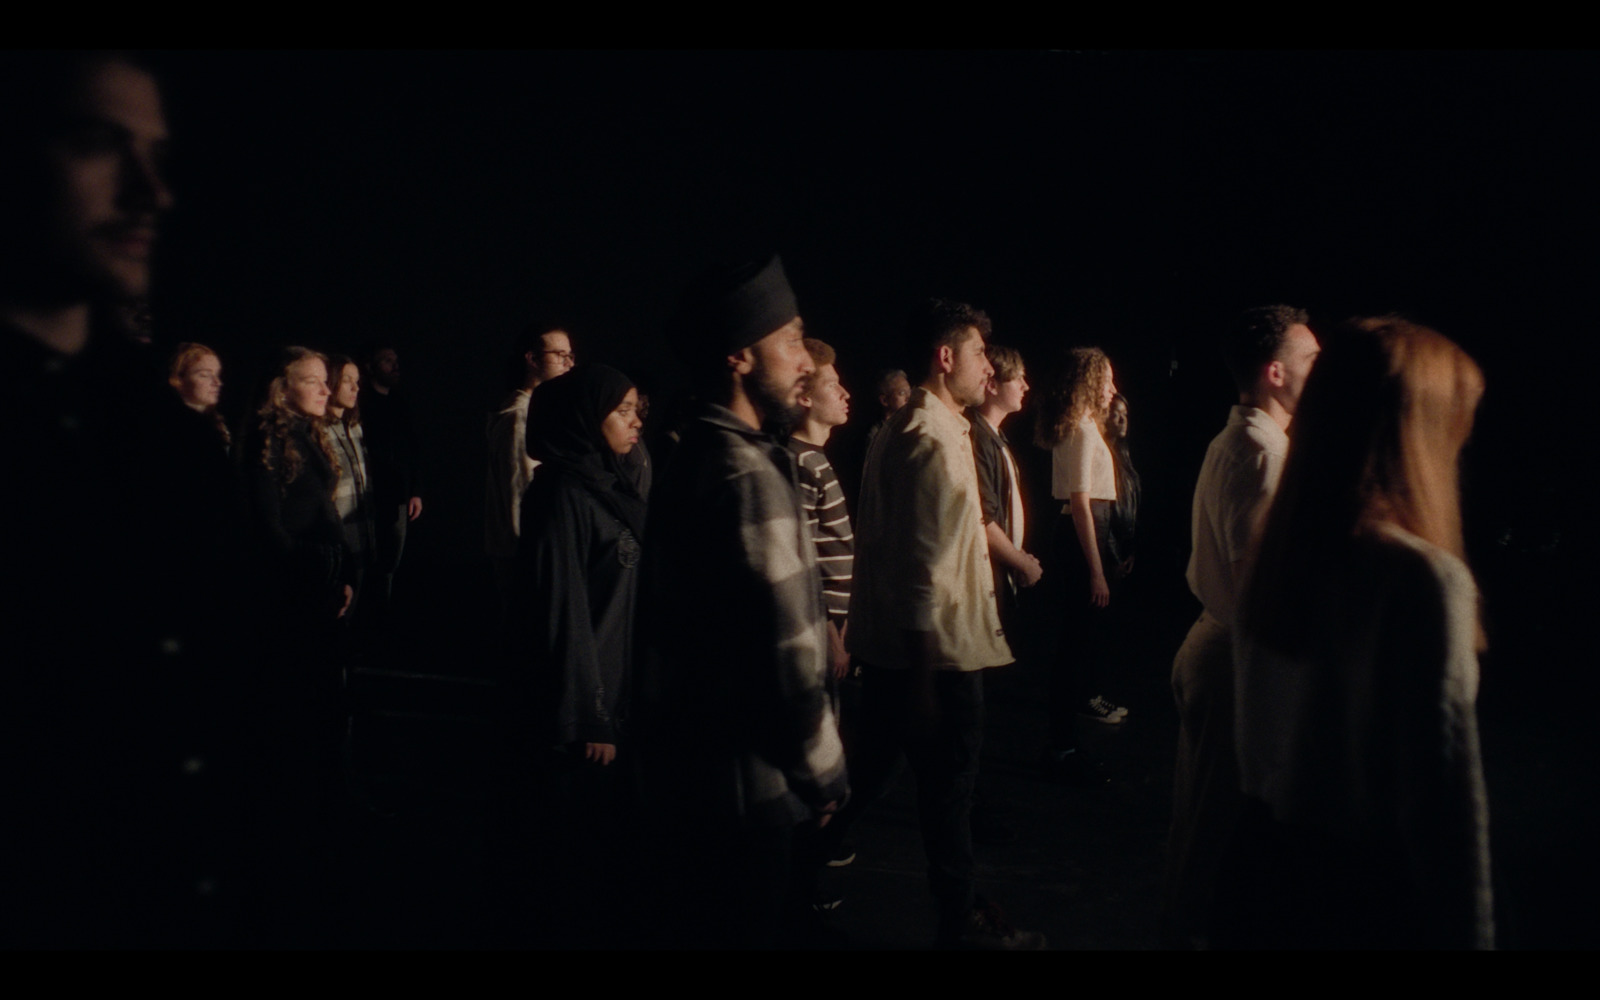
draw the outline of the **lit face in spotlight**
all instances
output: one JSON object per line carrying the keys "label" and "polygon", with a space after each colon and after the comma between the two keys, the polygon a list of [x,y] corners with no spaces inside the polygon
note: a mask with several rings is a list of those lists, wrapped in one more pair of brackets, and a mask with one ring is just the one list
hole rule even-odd
{"label": "lit face in spotlight", "polygon": [[325,415],[330,394],[326,366],[322,360],[315,358],[305,358],[288,366],[285,373],[287,404],[298,413],[313,417],[321,417]]}
{"label": "lit face in spotlight", "polygon": [[1002,413],[1009,414],[1019,412],[1022,408],[1029,386],[1025,376],[1025,370],[1020,370],[1015,378],[1002,382],[996,382],[991,378],[990,385],[994,394],[994,398]]}
{"label": "lit face in spotlight", "polygon": [[1120,399],[1114,399],[1111,405],[1106,424],[1108,436],[1115,440],[1120,440],[1126,438],[1128,433],[1128,408],[1126,402]]}
{"label": "lit face in spotlight", "polygon": [[804,414],[798,402],[802,391],[802,379],[816,370],[804,343],[804,330],[801,320],[797,317],[745,350],[752,367],[744,381],[747,394],[765,420],[792,425],[797,423]]}
{"label": "lit face in spotlight", "polygon": [[842,385],[835,367],[832,363],[819,367],[812,378],[812,389],[809,395],[802,396],[801,401],[809,410],[809,418],[827,427],[841,426],[848,421],[850,395]]}
{"label": "lit face in spotlight", "polygon": [[993,375],[993,369],[987,358],[983,337],[976,327],[968,327],[965,336],[951,349],[950,367],[946,374],[946,385],[955,401],[960,406],[981,406],[984,402],[987,383]]}
{"label": "lit face in spotlight", "polygon": [[1295,411],[1306,381],[1320,351],[1320,345],[1310,328],[1302,324],[1294,324],[1287,329],[1275,361],[1282,366],[1283,382],[1280,399],[1287,411],[1292,415]]}
{"label": "lit face in spotlight", "polygon": [[332,393],[332,404],[342,410],[350,410],[356,406],[359,398],[360,372],[356,365],[347,363],[343,367],[339,380]]}
{"label": "lit face in spotlight", "polygon": [[608,447],[617,455],[627,455],[637,443],[642,423],[638,412],[639,402],[638,391],[634,388],[630,388],[619,405],[607,415],[602,424],[602,434]]}
{"label": "lit face in spotlight", "polygon": [[539,376],[542,381],[552,379],[570,370],[575,364],[575,356],[568,333],[556,329],[541,335],[541,349],[538,357],[534,359],[535,366],[539,369]]}
{"label": "lit face in spotlight", "polygon": [[222,364],[215,354],[205,354],[171,381],[185,404],[196,410],[205,410],[219,405],[222,386]]}

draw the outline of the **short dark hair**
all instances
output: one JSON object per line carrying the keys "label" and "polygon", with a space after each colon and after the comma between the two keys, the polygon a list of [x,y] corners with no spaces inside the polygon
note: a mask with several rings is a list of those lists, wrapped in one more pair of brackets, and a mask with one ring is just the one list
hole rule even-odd
{"label": "short dark hair", "polygon": [[941,347],[957,347],[964,339],[965,330],[975,327],[986,342],[992,331],[991,321],[984,312],[966,303],[934,298],[930,298],[919,304],[908,317],[905,329],[905,352],[908,359],[926,373],[931,373],[935,356]]}
{"label": "short dark hair", "polygon": [[1289,328],[1296,325],[1309,325],[1309,315],[1305,310],[1281,304],[1247,308],[1225,331],[1221,340],[1223,359],[1240,393],[1250,392],[1254,387],[1261,368],[1276,358]]}

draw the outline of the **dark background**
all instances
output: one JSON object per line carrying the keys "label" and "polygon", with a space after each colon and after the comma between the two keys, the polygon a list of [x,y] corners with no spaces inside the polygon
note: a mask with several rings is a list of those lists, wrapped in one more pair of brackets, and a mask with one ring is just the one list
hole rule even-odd
{"label": "dark background", "polygon": [[[157,341],[198,340],[219,349],[226,367],[225,409],[240,416],[264,359],[289,342],[349,351],[374,338],[396,345],[424,439],[426,487],[396,588],[447,578],[489,599],[482,535],[484,427],[508,341],[532,314],[565,316],[581,360],[613,363],[670,400],[683,374],[658,331],[684,282],[708,262],[774,250],[782,253],[810,333],[835,345],[859,426],[874,420],[873,375],[896,358],[895,335],[908,304],[929,294],[968,300],[991,314],[997,341],[1019,347],[1038,373],[1057,347],[1095,343],[1107,349],[1131,403],[1133,452],[1145,477],[1142,571],[1155,608],[1175,624],[1174,651],[1196,607],[1183,585],[1191,486],[1207,441],[1224,423],[1233,392],[1213,348],[1218,326],[1241,307],[1283,300],[1312,310],[1314,323],[1396,310],[1451,335],[1479,359],[1489,381],[1465,481],[1470,555],[1482,583],[1491,646],[1480,704],[1493,799],[1503,938],[1520,945],[1595,944],[1596,763],[1592,729],[1600,688],[1584,628],[1596,608],[1596,544],[1590,513],[1595,353],[1589,329],[1600,152],[1592,117],[1600,91],[1600,57],[1583,53],[1225,52],[1037,51],[992,53],[158,53],[175,140],[172,178],[178,203],[165,234],[154,304]],[[415,606],[444,630],[462,605],[418,598]]]}

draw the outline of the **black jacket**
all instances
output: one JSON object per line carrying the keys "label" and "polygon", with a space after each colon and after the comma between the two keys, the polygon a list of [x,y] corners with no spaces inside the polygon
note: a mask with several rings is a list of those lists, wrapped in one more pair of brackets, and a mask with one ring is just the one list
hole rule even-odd
{"label": "black jacket", "polygon": [[314,619],[332,618],[342,600],[344,549],[342,525],[332,499],[336,474],[319,442],[318,433],[307,417],[295,421],[288,438],[300,457],[300,466],[292,481],[288,478],[284,439],[274,438],[267,442],[259,429],[244,450],[246,477],[259,531],[273,567],[273,586],[289,613]]}

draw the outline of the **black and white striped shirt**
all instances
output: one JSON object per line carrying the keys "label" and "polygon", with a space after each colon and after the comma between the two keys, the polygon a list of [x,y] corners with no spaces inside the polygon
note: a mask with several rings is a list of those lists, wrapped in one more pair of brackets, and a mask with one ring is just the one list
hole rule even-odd
{"label": "black and white striped shirt", "polygon": [[823,602],[830,620],[841,630],[848,616],[854,556],[854,535],[844,495],[835,471],[822,449],[793,437],[787,445],[795,453],[799,470],[798,491],[817,553],[817,562],[822,581]]}

